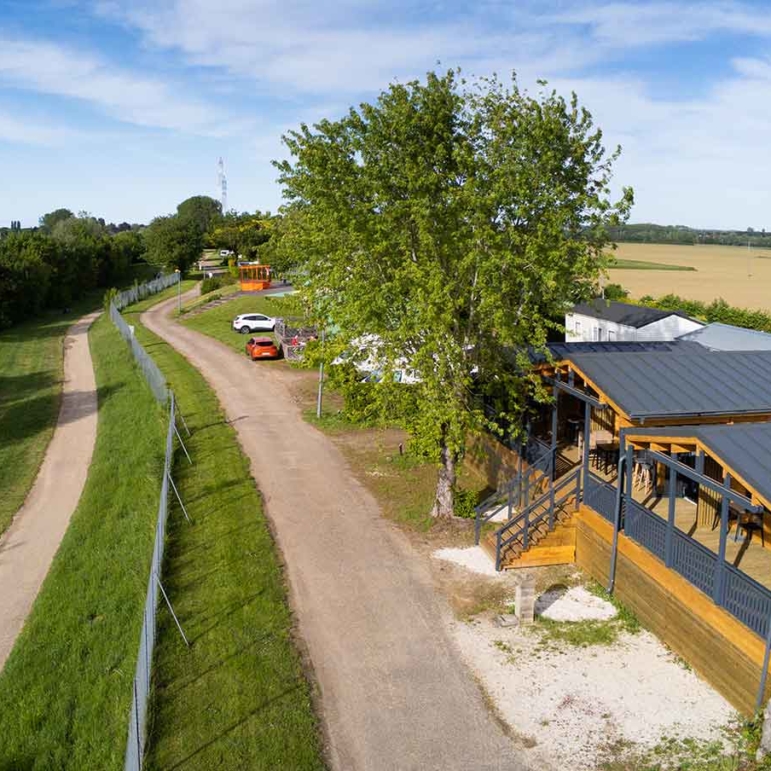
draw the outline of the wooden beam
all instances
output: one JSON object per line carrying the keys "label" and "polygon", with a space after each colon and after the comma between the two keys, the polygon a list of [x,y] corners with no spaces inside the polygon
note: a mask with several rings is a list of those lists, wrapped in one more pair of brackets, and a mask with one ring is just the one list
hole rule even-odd
{"label": "wooden beam", "polygon": [[[698,474],[695,470],[686,465],[674,460],[668,456],[657,451],[651,450],[652,456],[655,461],[676,470],[678,474],[686,477],[726,497],[727,499],[747,508],[749,510],[755,513],[760,513],[757,506],[753,505],[751,500],[723,484],[717,482],[706,476]],[[730,474],[728,477],[730,484]]]}

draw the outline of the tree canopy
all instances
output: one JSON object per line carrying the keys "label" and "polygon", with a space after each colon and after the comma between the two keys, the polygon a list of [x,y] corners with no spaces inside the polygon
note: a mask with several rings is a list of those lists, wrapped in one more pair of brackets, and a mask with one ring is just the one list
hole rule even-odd
{"label": "tree canopy", "polygon": [[199,231],[198,226],[193,220],[182,218],[178,215],[156,217],[144,232],[144,238],[147,250],[146,255],[146,260],[153,265],[186,271],[195,261],[199,259],[203,248],[203,234]]}
{"label": "tree canopy", "polygon": [[194,226],[202,236],[211,230],[222,217],[222,208],[220,202],[208,196],[199,195],[188,198],[177,206],[177,215],[179,219]]}
{"label": "tree canopy", "polygon": [[468,431],[485,423],[476,395],[485,390],[504,390],[514,397],[513,410],[522,409],[527,372],[512,365],[512,351],[543,345],[566,305],[589,296],[605,263],[603,252],[609,241],[608,227],[627,218],[633,192],[626,188],[619,201],[611,203],[609,189],[612,165],[619,151],[606,156],[601,133],[575,96],[568,102],[552,91],[533,96],[521,90],[514,77],[507,87],[495,78],[464,82],[454,70],[441,74],[429,73],[425,82],[391,85],[374,104],[363,104],[339,120],[301,127],[284,138],[292,159],[276,163],[295,222],[292,232],[296,250],[306,256],[310,283],[308,294],[319,318],[338,326],[340,332],[329,349],[330,358],[364,340],[384,366],[379,390],[385,395],[397,388],[387,373],[406,367],[418,380],[410,389],[416,405],[408,425],[418,443],[432,452],[441,464],[433,513],[443,517],[452,513],[456,463],[463,456]]}
{"label": "tree canopy", "polygon": [[73,212],[65,208],[61,208],[43,215],[39,219],[39,223],[42,230],[47,233],[52,233],[55,226],[60,222],[68,219],[74,217]]}

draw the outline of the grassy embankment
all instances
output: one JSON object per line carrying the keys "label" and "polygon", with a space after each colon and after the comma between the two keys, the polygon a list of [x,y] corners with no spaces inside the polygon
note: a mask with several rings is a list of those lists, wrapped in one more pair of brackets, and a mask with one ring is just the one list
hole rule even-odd
{"label": "grassy embankment", "polygon": [[[410,527],[423,531],[430,529],[433,521],[429,514],[436,485],[437,465],[409,455],[409,443],[406,432],[398,428],[375,428],[352,423],[343,416],[343,397],[327,387],[324,393],[322,419],[316,420],[315,413],[317,376],[315,372],[296,370],[292,372],[294,396],[303,410],[305,418],[330,436],[344,454],[355,474],[376,496],[386,516]],[[257,296],[239,298],[183,321],[185,325],[224,343],[240,354],[244,351],[245,337],[231,330],[232,318],[239,314],[253,312],[276,316],[297,314],[296,299],[289,298]],[[460,484],[481,494],[486,483],[467,463],[461,467]],[[281,362],[259,362],[255,366],[290,366]],[[400,444],[406,449],[404,455],[399,450]]]}
{"label": "grassy embankment", "polygon": [[131,693],[163,466],[164,416],[134,365],[129,350],[108,319],[102,316],[89,334],[99,396],[98,434],[91,467],[83,495],[36,602],[0,677],[0,765],[1,771],[122,769],[126,741]]}
{"label": "grassy embankment", "polygon": [[323,768],[318,731],[311,703],[311,695],[292,636],[292,617],[288,607],[284,578],[258,493],[232,427],[226,421],[212,390],[198,372],[179,354],[139,324],[139,312],[157,301],[153,298],[123,312],[128,322],[136,326],[136,335],[166,375],[193,435],[186,442],[196,465],[177,462],[175,478],[194,524],[172,514],[165,563],[165,585],[192,646],[186,649],[168,613],[161,613],[156,652],[156,685],[148,769],[272,769],[278,766],[301,770]]}
{"label": "grassy embankment", "polygon": [[76,314],[59,314],[19,325],[0,333],[0,454],[0,534],[6,529],[15,513],[23,503],[40,467],[58,416],[63,375],[63,339],[68,327],[77,318]]}
{"label": "grassy embankment", "polygon": [[[63,340],[69,326],[83,314],[101,307],[103,290],[98,290],[74,305],[71,311],[65,314],[50,313],[37,320],[18,325],[0,333],[0,494],[0,535],[8,527],[14,515],[22,505],[36,477],[54,430],[59,411],[63,376]],[[194,282],[183,282],[183,290],[192,287]],[[166,290],[169,295],[177,290]]]}

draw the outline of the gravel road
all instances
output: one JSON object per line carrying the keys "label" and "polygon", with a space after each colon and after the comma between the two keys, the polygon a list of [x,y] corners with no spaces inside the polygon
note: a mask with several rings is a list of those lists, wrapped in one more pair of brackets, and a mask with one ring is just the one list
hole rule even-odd
{"label": "gravel road", "polygon": [[434,590],[428,568],[400,531],[382,518],[376,500],[355,478],[331,440],[305,422],[291,395],[290,382],[296,375],[290,369],[265,362],[255,364],[214,340],[178,324],[166,316],[177,302],[175,297],[142,315],[142,322],[183,354],[211,383],[251,462],[251,471],[263,495],[287,568],[291,600],[320,692],[320,709],[332,768],[360,771],[426,769],[526,769],[517,745],[506,736],[487,709],[480,692],[444,626],[442,614],[447,612]]}

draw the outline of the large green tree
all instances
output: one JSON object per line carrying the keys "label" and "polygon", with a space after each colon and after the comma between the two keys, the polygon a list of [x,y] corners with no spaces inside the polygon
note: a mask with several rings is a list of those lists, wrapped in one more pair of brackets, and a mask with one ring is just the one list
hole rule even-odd
{"label": "large green tree", "polygon": [[[626,219],[633,195],[626,188],[617,203],[610,200],[609,183],[615,153],[606,156],[600,132],[574,96],[569,102],[545,89],[534,97],[520,89],[514,77],[508,87],[495,78],[466,82],[452,71],[429,75],[425,82],[391,85],[374,104],[363,104],[338,121],[323,121],[312,128],[304,125],[284,138],[292,159],[276,164],[291,208],[297,212],[296,246],[307,258],[311,297],[319,315],[338,326],[337,348],[366,340],[367,356],[377,355],[385,371],[408,368],[419,380],[411,389],[418,405],[408,426],[421,445],[433,449],[440,466],[433,515],[451,515],[457,463],[463,454],[468,431],[485,422],[473,394],[486,387],[505,388],[522,404],[527,368],[513,366],[510,351],[545,345],[549,330],[568,304],[589,294],[604,265],[603,250],[609,242],[607,227]],[[382,382],[384,391],[392,387],[387,373]]]}
{"label": "large green tree", "polygon": [[40,228],[45,232],[49,234],[53,232],[54,228],[57,224],[75,216],[71,210],[64,208],[58,209],[43,215],[39,219]]}
{"label": "large green tree", "polygon": [[147,262],[160,267],[169,267],[184,272],[200,257],[203,247],[203,235],[194,221],[176,215],[159,217],[153,220],[144,232],[144,238],[147,251],[145,257]]}
{"label": "large green tree", "polygon": [[183,221],[196,227],[202,236],[212,230],[222,217],[222,207],[220,202],[208,196],[199,195],[191,197],[180,203],[177,208],[177,216]]}

